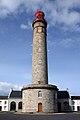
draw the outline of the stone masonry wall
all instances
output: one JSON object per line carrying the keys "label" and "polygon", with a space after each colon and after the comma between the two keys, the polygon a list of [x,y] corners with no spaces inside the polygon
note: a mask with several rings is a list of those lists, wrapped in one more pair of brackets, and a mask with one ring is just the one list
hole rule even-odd
{"label": "stone masonry wall", "polygon": [[36,22],[34,27],[33,34],[33,52],[32,56],[33,54],[32,59],[32,83],[35,84],[48,84],[48,77],[47,62],[47,51],[46,36],[46,28],[43,23],[37,22]]}
{"label": "stone masonry wall", "polygon": [[[57,102],[55,98],[54,99],[54,94],[57,92],[55,90],[43,89],[26,89],[28,90],[24,90],[23,93],[23,112],[38,112],[38,104],[41,103],[42,103],[42,112],[57,112]],[[38,97],[38,92],[41,91],[42,93],[42,97]]]}

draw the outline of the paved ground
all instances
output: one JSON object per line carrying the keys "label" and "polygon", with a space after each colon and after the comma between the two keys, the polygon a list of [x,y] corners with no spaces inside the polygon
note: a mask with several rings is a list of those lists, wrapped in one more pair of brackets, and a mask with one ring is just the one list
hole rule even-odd
{"label": "paved ground", "polygon": [[39,114],[41,115],[37,114],[33,115],[35,114],[23,114],[15,113],[5,112],[7,113],[4,112],[2,113],[0,113],[0,120],[80,120],[80,113],[73,113],[59,114],[46,114],[48,115],[44,114]]}

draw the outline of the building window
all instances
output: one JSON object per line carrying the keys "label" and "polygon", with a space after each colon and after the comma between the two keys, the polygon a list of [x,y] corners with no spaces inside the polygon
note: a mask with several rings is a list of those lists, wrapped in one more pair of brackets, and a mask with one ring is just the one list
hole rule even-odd
{"label": "building window", "polygon": [[40,38],[38,41],[41,45],[42,41]]}
{"label": "building window", "polygon": [[8,107],[4,106],[4,110],[6,110],[6,108]]}
{"label": "building window", "polygon": [[72,101],[72,105],[75,105],[75,103],[76,102]]}
{"label": "building window", "polygon": [[75,110],[75,106],[73,106],[73,112]]}
{"label": "building window", "polygon": [[2,102],[3,101],[0,101],[0,105]]}
{"label": "building window", "polygon": [[42,97],[42,92],[40,91],[38,91],[38,97]]}
{"label": "building window", "polygon": [[77,111],[80,111],[80,106],[77,106]]}
{"label": "building window", "polygon": [[35,32],[37,33],[38,32],[38,28],[35,28]]}
{"label": "building window", "polygon": [[54,100],[57,100],[57,93],[54,93]]}
{"label": "building window", "polygon": [[18,109],[22,109],[22,102],[19,102],[18,105]]}
{"label": "building window", "polygon": [[44,32],[45,34],[46,30],[43,26],[42,31],[43,32]]}
{"label": "building window", "polygon": [[54,99],[57,99],[57,93],[54,93]]}
{"label": "building window", "polygon": [[42,51],[41,47],[39,47],[38,50],[39,53],[43,52]]}
{"label": "building window", "polygon": [[38,27],[38,32],[42,32],[42,27]]}
{"label": "building window", "polygon": [[7,104],[7,101],[4,101],[4,104]]}

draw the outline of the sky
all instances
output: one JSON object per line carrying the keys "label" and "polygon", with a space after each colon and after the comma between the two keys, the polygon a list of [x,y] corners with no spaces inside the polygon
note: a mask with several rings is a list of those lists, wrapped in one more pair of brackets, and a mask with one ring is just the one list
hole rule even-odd
{"label": "sky", "polygon": [[10,88],[15,89],[21,89],[24,85],[31,84],[32,82],[32,50],[33,38],[32,23],[35,18],[35,12],[38,10],[42,10],[45,14],[45,20],[46,18],[48,24],[47,29],[47,41],[48,61],[48,80],[49,84],[57,85],[60,91],[61,90],[68,90],[71,96],[72,95],[80,95],[80,0],[0,0],[0,95],[8,95]]}

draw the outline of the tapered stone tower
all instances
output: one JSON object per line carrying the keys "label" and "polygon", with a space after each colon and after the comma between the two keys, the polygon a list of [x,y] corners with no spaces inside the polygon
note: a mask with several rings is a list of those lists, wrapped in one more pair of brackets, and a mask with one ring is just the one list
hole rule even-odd
{"label": "tapered stone tower", "polygon": [[33,30],[33,43],[32,60],[32,84],[28,85],[23,87],[22,91],[23,95],[23,112],[57,112],[57,90],[58,90],[56,86],[52,85],[49,85],[48,82],[48,69],[47,65],[48,67],[47,60],[47,43],[46,39],[47,33],[46,27],[47,29],[47,23],[44,17],[44,13],[41,11],[37,11],[35,15],[36,17],[32,24]]}
{"label": "tapered stone tower", "polygon": [[46,35],[47,35],[46,31],[47,23],[45,19],[44,18],[44,13],[41,11],[36,12],[36,18],[33,22],[32,27],[33,25],[33,47],[32,62],[32,83],[35,84],[48,84],[48,76],[47,61],[47,50]]}

